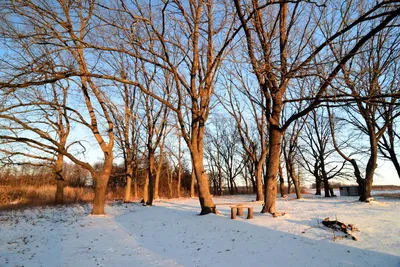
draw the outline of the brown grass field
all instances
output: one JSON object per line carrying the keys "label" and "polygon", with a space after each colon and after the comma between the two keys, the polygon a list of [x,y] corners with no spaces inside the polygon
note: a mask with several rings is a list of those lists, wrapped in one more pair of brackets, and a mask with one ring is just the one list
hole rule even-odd
{"label": "brown grass field", "polygon": [[[4,185],[0,187],[0,210],[6,210],[24,208],[33,206],[54,205],[56,186],[54,185],[35,186],[31,185]],[[93,189],[89,187],[70,187],[66,186],[64,190],[64,203],[68,204],[84,202],[91,202],[94,197]],[[123,199],[124,192],[124,188],[117,188],[113,190],[109,190],[107,197],[110,200]],[[373,191],[387,191],[400,190],[400,186],[390,185],[378,185],[373,187]],[[400,193],[396,192],[381,192],[383,193],[374,194],[374,196],[389,198],[400,198]],[[302,194],[314,194],[313,189],[308,189],[302,188]],[[239,190],[239,193],[246,193],[245,190]],[[226,195],[229,193],[225,191]],[[287,190],[285,187],[285,193]]]}
{"label": "brown grass field", "polygon": [[[7,209],[20,208],[30,206],[53,205],[55,197],[56,186],[52,185],[44,186],[34,186],[24,185],[22,186],[0,186],[0,210]],[[65,204],[75,203],[82,202],[89,202],[93,200],[94,194],[92,188],[72,187],[66,187],[64,190],[64,196]]]}

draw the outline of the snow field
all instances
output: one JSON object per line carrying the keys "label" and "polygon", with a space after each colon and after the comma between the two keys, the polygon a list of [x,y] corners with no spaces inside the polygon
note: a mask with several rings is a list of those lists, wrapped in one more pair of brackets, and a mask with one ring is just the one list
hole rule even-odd
{"label": "snow field", "polygon": [[[144,207],[137,203],[126,204],[118,203],[109,203],[106,216],[88,216],[91,208],[88,204],[30,209],[22,211],[9,211],[0,213],[0,266],[50,267],[61,266],[195,266],[377,266],[400,266],[400,201],[382,199],[368,204],[357,202],[357,197],[342,197],[326,199],[322,197],[306,196],[303,200],[278,199],[277,210],[288,213],[282,217],[274,218],[270,215],[260,214],[261,204],[253,202],[255,219],[246,220],[247,210],[243,210],[245,216],[231,221],[229,205],[218,206],[221,215],[198,216],[199,206],[197,199],[156,200],[154,207]],[[333,232],[319,223],[326,217],[335,218],[347,224],[353,223],[361,231],[354,233],[359,241],[348,239],[333,240]],[[232,197],[214,197],[216,203],[239,202],[251,201],[255,196],[236,196]]]}

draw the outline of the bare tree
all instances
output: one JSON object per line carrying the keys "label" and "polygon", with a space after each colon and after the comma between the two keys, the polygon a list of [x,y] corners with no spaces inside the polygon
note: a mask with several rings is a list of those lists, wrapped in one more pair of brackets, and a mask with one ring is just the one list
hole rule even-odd
{"label": "bare tree", "polygon": [[227,178],[229,192],[233,195],[238,193],[236,178],[241,175],[244,167],[245,159],[243,156],[242,150],[240,149],[241,143],[239,137],[237,128],[228,120],[225,120],[225,122],[221,128],[222,131],[220,135],[222,138],[218,141],[221,143],[220,156],[223,162],[222,169],[225,174]]}
{"label": "bare tree", "polygon": [[210,178],[213,182],[214,195],[223,196],[223,174],[222,167],[223,163],[221,158],[221,154],[220,131],[216,131],[212,133],[206,134],[206,139],[207,139],[205,147],[205,158],[208,163],[209,174]]}
{"label": "bare tree", "polygon": [[[297,200],[301,198],[301,191],[299,178],[296,172],[296,168],[298,160],[297,157],[298,157],[297,153],[298,147],[298,138],[301,131],[297,129],[296,125],[291,129],[290,133],[286,132],[282,142],[282,148],[286,170],[287,180],[291,182],[295,189],[296,196]],[[290,192],[288,190],[288,195]]]}
{"label": "bare tree", "polygon": [[[393,105],[386,105],[384,104],[382,108],[381,116],[385,118],[388,123],[386,131],[382,136],[383,137],[379,140],[378,147],[379,151],[384,159],[390,160],[393,164],[395,168],[399,178],[400,178],[400,165],[399,160],[397,154],[398,154],[397,149],[398,151],[400,137],[397,133],[397,126],[396,121],[394,117],[394,109]],[[392,101],[397,101],[394,97]]]}
{"label": "bare tree", "polygon": [[6,154],[6,158],[1,161],[8,165],[24,165],[49,166],[53,169],[57,186],[55,198],[55,204],[62,204],[63,200],[65,180],[63,175],[64,155],[48,146],[55,145],[67,150],[78,142],[66,143],[71,129],[68,108],[67,106],[70,84],[57,82],[47,87],[32,88],[22,89],[5,92],[1,96],[3,104],[0,110],[0,128],[1,132],[0,137],[0,152]]}
{"label": "bare tree", "polygon": [[[247,52],[250,62],[266,104],[265,112],[269,125],[269,154],[267,162],[267,174],[265,184],[265,205],[262,212],[276,213],[276,198],[277,186],[276,179],[279,169],[280,148],[282,135],[292,122],[305,115],[317,106],[333,80],[343,67],[370,38],[390,24],[400,13],[399,7],[395,3],[383,2],[368,6],[366,12],[354,10],[353,2],[336,7],[333,2],[327,1],[323,5],[313,2],[303,1],[263,2],[255,0],[251,2],[235,0],[236,11],[244,31],[247,47]],[[370,25],[363,36],[355,42],[351,43],[353,47],[343,54],[335,65],[331,65],[327,74],[322,77],[322,81],[318,88],[315,92],[309,91],[311,102],[300,111],[289,116],[285,122],[281,123],[281,116],[286,94],[291,88],[291,81],[313,75],[320,76],[320,74],[312,71],[315,66],[328,63],[333,56],[326,51],[330,44],[342,36],[348,39],[352,38],[352,31],[358,24]],[[320,26],[325,24],[329,19],[330,31],[326,32]],[[352,23],[347,23],[349,14],[352,14]],[[371,21],[378,21],[376,26],[371,26]],[[321,30],[324,34],[322,40],[319,34]],[[339,15],[333,11],[339,10]],[[320,37],[316,39],[317,33]]]}
{"label": "bare tree", "polygon": [[253,90],[251,84],[251,80],[249,80],[240,68],[240,63],[235,64],[235,71],[232,71],[229,77],[227,86],[228,88],[228,103],[221,102],[228,112],[235,120],[237,126],[237,130],[243,149],[247,156],[248,160],[248,164],[252,164],[250,173],[255,177],[256,193],[256,200],[259,201],[263,199],[262,178],[262,169],[268,154],[267,133],[267,123],[264,110],[264,99],[261,95],[259,102],[254,100],[259,92]]}
{"label": "bare tree", "polygon": [[[124,174],[126,177],[126,181],[124,199],[124,203],[130,203],[132,195],[131,191],[132,185],[132,178],[134,183],[134,198],[137,199],[137,178],[134,174],[138,164],[139,144],[139,134],[141,125],[139,115],[139,111],[142,95],[141,97],[140,90],[135,86],[124,84],[116,84],[122,103],[114,105],[112,111],[115,127],[116,143],[122,154],[124,162]],[[121,76],[127,76],[126,68],[123,61],[122,61],[120,65],[116,66],[116,69],[121,72]]]}
{"label": "bare tree", "polygon": [[[92,214],[104,214],[105,198],[108,181],[112,170],[114,141],[113,124],[111,113],[101,84],[90,74],[96,64],[96,60],[92,61],[93,56],[84,44],[93,37],[93,26],[98,22],[93,15],[95,8],[95,3],[91,1],[63,2],[52,3],[42,2],[13,1],[9,3],[2,3],[2,35],[19,54],[26,57],[22,60],[14,55],[7,70],[13,72],[12,76],[2,78],[0,86],[3,90],[11,90],[15,88],[26,88],[30,86],[38,86],[52,83],[68,78],[78,86],[86,107],[85,113],[89,115],[87,121],[79,110],[73,110],[75,121],[87,127],[91,132],[103,154],[103,162],[101,170],[97,170],[88,163],[81,160],[69,152],[57,142],[52,141],[52,146],[48,146],[48,150],[53,150],[67,157],[75,163],[80,165],[89,171],[95,182],[95,195]],[[53,54],[59,51],[57,64],[57,72],[51,71],[42,59],[49,53]],[[45,56],[35,47],[45,47],[49,49]],[[104,121],[105,132],[103,136],[101,129]],[[41,138],[46,139],[46,135],[42,133]],[[14,23],[18,19],[18,25]]]}
{"label": "bare tree", "polygon": [[[337,89],[355,98],[354,104],[343,105],[343,108],[346,112],[346,121],[367,136],[368,150],[364,152],[367,153],[369,157],[366,165],[364,178],[357,177],[357,181],[360,189],[360,201],[367,201],[371,196],[372,187],[374,174],[377,167],[378,153],[378,145],[385,132],[394,119],[400,115],[398,108],[395,109],[392,114],[387,115],[381,113],[385,110],[379,106],[389,106],[393,109],[396,98],[389,99],[399,88],[399,84],[392,78],[395,73],[393,63],[399,60],[399,31],[395,28],[387,28],[370,39],[365,47],[365,51],[354,56],[346,65],[342,65],[342,71],[343,75],[338,82],[341,88]],[[343,51],[345,46],[340,47],[332,46],[332,50],[338,58]],[[371,101],[368,99],[375,99]]]}
{"label": "bare tree", "polygon": [[[155,154],[156,150],[159,146],[162,139],[165,134],[167,122],[168,114],[167,110],[165,105],[160,105],[156,106],[157,101],[147,95],[144,97],[145,101],[145,113],[146,121],[145,126],[147,137],[146,145],[147,153],[148,169],[148,173],[147,177],[145,181],[143,192],[143,199],[144,205],[153,205],[155,186],[155,173],[156,169],[155,164]],[[158,163],[162,165],[162,162]]]}
{"label": "bare tree", "polygon": [[[192,159],[194,172],[198,182],[199,196],[201,207],[201,214],[207,214],[216,211],[209,189],[208,181],[204,168],[204,142],[205,124],[208,118],[211,100],[214,90],[215,79],[229,44],[238,30],[233,30],[234,23],[231,9],[225,1],[191,1],[185,6],[179,1],[167,1],[160,5],[152,5],[150,0],[148,5],[142,5],[136,2],[120,1],[118,8],[106,7],[107,12],[111,14],[108,18],[103,20],[115,29],[117,36],[127,36],[118,40],[124,43],[116,45],[84,43],[94,49],[109,52],[123,53],[132,57],[143,59],[149,64],[155,64],[171,75],[174,85],[174,91],[169,94],[175,96],[169,100],[160,95],[149,91],[145,88],[140,87],[142,91],[163,103],[176,114],[183,138],[188,146]],[[135,81],[127,80],[117,76],[96,74],[100,77],[126,83],[136,83]],[[126,18],[130,18],[130,24],[118,25],[122,20],[114,20],[114,16]],[[189,121],[185,116],[187,110],[190,115]]]}
{"label": "bare tree", "polygon": [[325,197],[331,197],[329,183],[330,180],[336,177],[344,176],[346,173],[342,173],[344,169],[346,161],[340,162],[336,159],[332,159],[333,153],[337,151],[331,146],[331,136],[328,117],[325,109],[314,109],[311,113],[306,123],[303,133],[305,133],[299,137],[302,141],[302,145],[300,145],[299,150],[302,160],[300,163],[308,172],[314,176],[316,184],[316,195],[321,195],[321,183],[324,183],[324,189]]}

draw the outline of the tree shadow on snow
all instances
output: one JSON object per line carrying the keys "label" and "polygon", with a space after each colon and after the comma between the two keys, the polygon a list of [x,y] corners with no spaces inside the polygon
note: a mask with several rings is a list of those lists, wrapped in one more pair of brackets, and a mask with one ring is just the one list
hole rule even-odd
{"label": "tree shadow on snow", "polygon": [[[269,222],[276,219],[254,211],[255,219],[259,224],[261,220],[265,220],[265,226],[256,225],[246,219],[240,218],[236,220],[231,220],[225,209],[223,215],[217,215],[195,216],[199,210],[193,209],[192,205],[187,205],[191,210],[181,208],[186,204],[169,202],[170,207],[157,206],[131,214],[126,214],[115,217],[116,222],[122,226],[135,240],[141,246],[159,256],[171,259],[185,266],[309,266],[399,266],[399,256],[353,247],[352,240],[342,240],[338,242],[330,241],[331,233],[327,232],[327,240],[317,240],[296,234],[275,230],[268,227]],[[286,220],[310,226],[310,221],[302,221]]]}

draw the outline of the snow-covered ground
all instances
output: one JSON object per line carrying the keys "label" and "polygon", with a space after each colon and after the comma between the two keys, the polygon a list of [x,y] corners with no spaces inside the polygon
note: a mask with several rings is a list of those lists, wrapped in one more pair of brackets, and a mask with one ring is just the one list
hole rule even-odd
{"label": "snow-covered ground", "polygon": [[[109,203],[106,216],[102,217],[87,216],[91,208],[88,204],[79,205],[29,209],[22,211],[10,211],[0,213],[0,266],[47,266],[51,267],[62,266],[84,267],[89,266],[271,266],[386,266],[400,266],[400,201],[378,198],[376,202],[368,203],[358,203],[356,197],[340,197],[328,199],[305,196],[303,200],[279,199],[277,205],[279,211],[286,212],[286,216],[274,218],[270,215],[260,214],[261,204],[253,202],[255,219],[251,220],[242,217],[231,221],[229,205],[219,206],[220,215],[198,216],[199,206],[197,199],[162,200],[156,201],[154,207],[143,207],[139,204]],[[333,241],[333,232],[319,223],[326,217],[353,224],[361,230],[355,234],[359,240],[343,239]],[[252,201],[253,196],[215,197],[215,203]]]}

